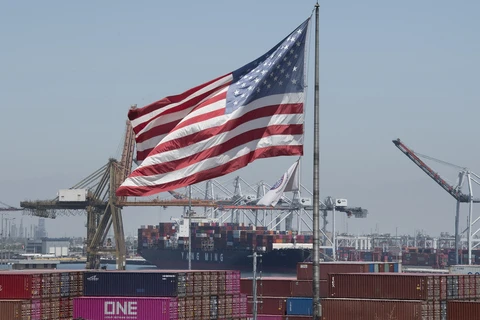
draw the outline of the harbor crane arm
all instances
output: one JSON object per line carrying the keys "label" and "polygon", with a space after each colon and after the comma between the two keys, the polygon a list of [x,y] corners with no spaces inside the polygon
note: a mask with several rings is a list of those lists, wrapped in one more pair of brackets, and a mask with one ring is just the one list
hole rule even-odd
{"label": "harbor crane arm", "polygon": [[[451,185],[442,178],[438,173],[433,170],[426,164],[422,161],[416,153],[405,145],[400,139],[397,139],[392,141],[399,150],[403,153],[411,160],[431,178],[458,201],[461,202],[470,202],[470,196],[463,193],[457,188]],[[480,200],[480,199],[475,199],[474,203]]]}
{"label": "harbor crane arm", "polygon": [[16,208],[5,203],[0,201],[0,205],[2,205],[6,207],[7,208],[0,208],[0,212],[15,211],[22,211],[24,210],[20,208]]}

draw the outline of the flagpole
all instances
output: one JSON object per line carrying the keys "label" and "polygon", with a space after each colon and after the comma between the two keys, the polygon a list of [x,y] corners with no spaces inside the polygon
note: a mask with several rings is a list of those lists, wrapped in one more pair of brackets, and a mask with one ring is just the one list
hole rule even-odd
{"label": "flagpole", "polygon": [[189,226],[188,231],[189,232],[188,237],[188,270],[191,270],[191,264],[192,256],[191,247],[192,249],[191,242],[192,241],[191,234],[192,233],[191,226],[191,214],[192,208],[191,204],[192,200],[192,196],[191,185],[189,185],[188,188],[189,197],[188,216],[188,222]]}
{"label": "flagpole", "polygon": [[314,110],[314,150],[313,187],[313,312],[313,320],[320,320],[321,312],[319,285],[320,280],[319,277],[319,208],[320,199],[319,195],[320,161],[319,157],[320,153],[319,140],[320,133],[319,126],[319,115],[320,111],[319,96],[319,4],[317,0],[315,7],[316,24],[315,27],[315,65]]}

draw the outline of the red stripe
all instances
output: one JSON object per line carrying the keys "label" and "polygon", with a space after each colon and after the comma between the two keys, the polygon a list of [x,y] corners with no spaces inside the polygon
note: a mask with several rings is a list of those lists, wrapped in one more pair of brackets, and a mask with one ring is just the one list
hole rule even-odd
{"label": "red stripe", "polygon": [[[169,123],[163,124],[152,128],[136,137],[136,143],[141,143],[154,137],[157,136],[166,134],[173,130],[178,124],[180,128],[193,123],[205,120],[212,117],[221,115],[225,113],[225,109],[220,109],[207,113],[205,113],[187,120],[179,124],[182,118],[176,120]],[[226,98],[226,92],[225,92],[203,102],[195,107],[191,112],[202,108]],[[163,116],[164,114],[160,115]]]}
{"label": "red stripe", "polygon": [[[148,156],[150,156],[171,150],[182,148],[193,144],[222,133],[230,131],[245,123],[258,118],[269,117],[279,114],[303,114],[303,103],[297,104],[287,104],[267,106],[247,112],[240,117],[228,121],[223,125],[196,132],[186,136],[157,145],[155,148],[137,152],[137,159],[144,159]],[[208,118],[203,119],[207,120]]]}
{"label": "red stripe", "polygon": [[178,95],[168,96],[158,101],[144,107],[137,109],[133,109],[129,111],[129,119],[132,120],[137,118],[148,114],[160,108],[173,103],[177,103],[185,99],[196,92],[222,78],[229,74],[224,75],[217,78],[195,87],[188,90]]}
{"label": "red stripe", "polygon": [[187,157],[168,162],[164,162],[150,166],[140,167],[131,173],[130,177],[147,176],[167,173],[175,171],[186,167],[201,161],[224,154],[238,146],[242,145],[251,141],[257,140],[265,137],[277,135],[299,135],[303,134],[303,124],[297,124],[295,125],[281,125],[269,126],[265,128],[259,128],[248,131],[224,141],[220,144],[207,149],[205,149],[200,152]]}
{"label": "red stripe", "polygon": [[116,196],[147,196],[161,192],[172,190],[222,176],[242,168],[257,159],[281,156],[303,155],[303,146],[274,146],[254,150],[247,154],[234,160],[220,166],[207,170],[199,172],[179,180],[160,185],[152,186],[132,187],[134,186],[122,186],[116,190]]}

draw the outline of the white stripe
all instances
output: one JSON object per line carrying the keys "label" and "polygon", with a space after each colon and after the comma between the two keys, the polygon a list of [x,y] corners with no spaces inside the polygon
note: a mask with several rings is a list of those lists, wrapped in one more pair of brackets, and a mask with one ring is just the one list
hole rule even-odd
{"label": "white stripe", "polygon": [[[254,119],[248,122],[244,123],[230,131],[224,132],[188,146],[160,153],[146,158],[143,162],[141,166],[142,167],[164,163],[188,157],[204,151],[205,150],[219,145],[233,138],[241,135],[248,131],[259,128],[265,128],[269,126],[286,124],[291,125],[296,124],[300,125],[304,123],[304,119],[303,114],[282,114]],[[185,135],[189,135],[192,132],[185,132]]]}
{"label": "white stripe", "polygon": [[[304,92],[299,93],[295,93],[272,95],[258,99],[245,106],[239,108],[230,114],[220,116],[195,123],[176,130],[174,129],[169,133],[167,135],[157,136],[137,144],[137,150],[142,151],[152,149],[158,145],[158,144],[173,140],[194,132],[198,132],[224,124],[227,120],[239,118],[245,113],[270,105],[296,103],[302,103],[304,100]],[[205,112],[211,111],[225,107],[225,100],[220,100],[207,107],[194,111],[193,115],[197,116]],[[160,137],[163,140],[159,140]]]}
{"label": "white stripe", "polygon": [[192,99],[198,96],[215,88],[220,87],[232,81],[233,77],[231,73],[206,86],[195,92],[181,101],[177,103],[173,103],[164,107],[160,109],[154,110],[149,113],[131,121],[133,127],[135,127],[142,123],[147,122],[154,118],[161,113],[184,103],[191,99]]}
{"label": "white stripe", "polygon": [[197,162],[187,167],[168,173],[149,176],[140,176],[127,178],[122,185],[124,187],[147,186],[155,186],[164,184],[178,180],[200,172],[220,166],[247,154],[256,149],[277,146],[299,146],[303,144],[303,135],[279,135],[275,136],[271,136],[251,141],[245,144],[236,147],[224,154]]}
{"label": "white stripe", "polygon": [[[215,118],[212,118],[186,126],[178,130],[173,129],[168,133],[160,136],[156,136],[137,144],[137,150],[141,151],[145,150],[152,149],[161,143],[167,142],[174,139],[184,136],[187,131],[197,127],[196,132],[201,130],[197,128],[200,124],[209,122],[216,123],[223,123],[227,120],[220,121],[219,119],[228,119],[227,115],[222,115]],[[201,108],[202,112],[200,113],[196,110],[191,113],[196,113],[198,115],[204,112],[214,111],[213,110],[225,108],[225,99],[215,102],[204,108]],[[190,115],[187,115],[188,118],[191,118]],[[172,132],[176,132],[176,134],[172,134]]]}
{"label": "white stripe", "polygon": [[[186,119],[190,118],[193,116],[198,115],[210,111],[211,105],[192,111],[196,107],[217,96],[227,91],[229,86],[213,93],[205,98],[200,102],[194,105],[187,109],[182,110],[175,113],[164,115],[166,116],[160,116],[150,122],[136,135],[137,137],[143,133],[151,129],[174,121],[178,121],[182,122]],[[154,140],[161,141],[156,139]]]}

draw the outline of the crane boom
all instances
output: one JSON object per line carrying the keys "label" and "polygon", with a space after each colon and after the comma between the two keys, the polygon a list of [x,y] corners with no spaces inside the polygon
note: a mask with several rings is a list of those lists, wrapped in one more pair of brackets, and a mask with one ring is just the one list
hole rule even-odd
{"label": "crane boom", "polygon": [[[401,151],[421,169],[431,178],[459,202],[470,202],[470,196],[463,193],[455,187],[451,185],[442,178],[438,173],[433,170],[418,157],[414,151],[407,147],[404,143],[398,139],[392,141],[399,150]],[[480,201],[479,199],[475,199],[474,202]]]}

